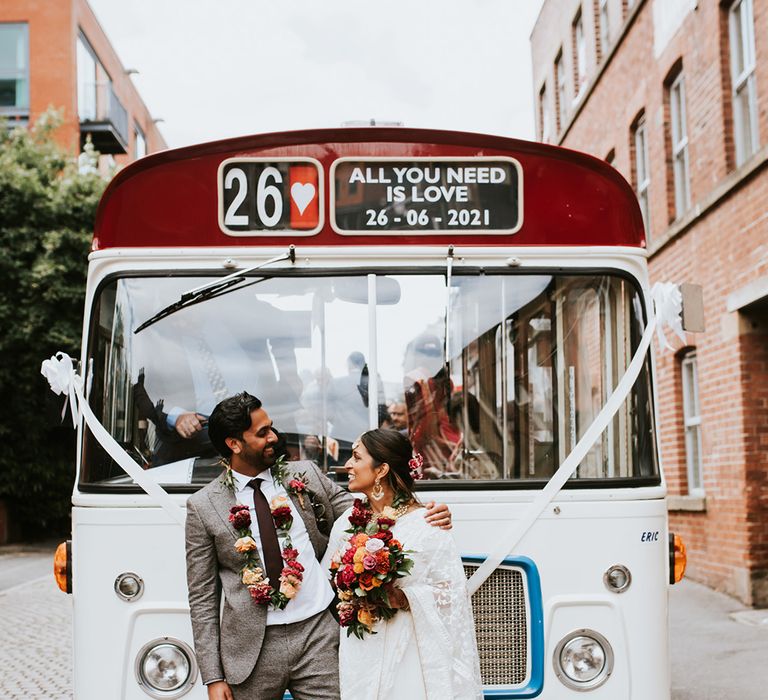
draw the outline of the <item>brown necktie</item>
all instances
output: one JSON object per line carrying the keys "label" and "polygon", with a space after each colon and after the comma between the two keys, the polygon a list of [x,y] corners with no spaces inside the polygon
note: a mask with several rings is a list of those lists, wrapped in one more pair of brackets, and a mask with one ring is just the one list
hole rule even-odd
{"label": "brown necktie", "polygon": [[273,517],[267,500],[261,489],[261,485],[265,483],[263,479],[255,478],[247,483],[253,490],[254,505],[259,531],[262,552],[267,575],[271,586],[278,591],[280,584],[279,580],[283,565],[283,561]]}

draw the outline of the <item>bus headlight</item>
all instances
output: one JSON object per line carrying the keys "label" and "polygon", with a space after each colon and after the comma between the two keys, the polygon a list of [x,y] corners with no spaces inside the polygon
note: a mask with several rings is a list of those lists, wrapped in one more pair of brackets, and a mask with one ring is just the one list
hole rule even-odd
{"label": "bus headlight", "polygon": [[194,654],[191,648],[181,640],[165,637],[148,643],[137,653],[135,669],[137,682],[147,694],[154,698],[169,700],[183,696],[190,690],[197,676],[197,667]]}
{"label": "bus headlight", "polygon": [[553,661],[555,673],[564,685],[575,690],[590,690],[603,684],[611,674],[613,669],[613,651],[606,638],[593,630],[585,629],[580,629],[572,632],[560,641],[555,651]]}

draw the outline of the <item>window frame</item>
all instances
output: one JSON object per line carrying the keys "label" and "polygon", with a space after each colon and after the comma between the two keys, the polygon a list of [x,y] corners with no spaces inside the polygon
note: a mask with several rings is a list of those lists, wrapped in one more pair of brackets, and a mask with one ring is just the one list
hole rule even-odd
{"label": "window frame", "polygon": [[565,126],[567,118],[567,89],[566,72],[564,69],[564,55],[561,47],[555,59],[554,66],[554,72],[556,91],[555,90],[556,100],[556,120],[557,132],[560,133]]}
{"label": "window frame", "polygon": [[[5,73],[0,72],[0,79],[12,81],[16,84],[17,95],[14,100],[18,100],[18,82],[22,81],[24,87],[21,99],[13,105],[0,106],[0,115],[14,118],[28,119],[30,111],[30,57],[29,22],[1,22],[0,26],[11,29],[15,28],[20,30],[20,35],[23,42],[22,52],[23,56],[18,56],[18,42],[16,47],[17,56],[15,68]],[[16,43],[18,40],[18,35],[16,35]],[[21,57],[21,64],[18,63]]]}
{"label": "window frame", "polygon": [[547,102],[547,85],[545,80],[539,92],[539,119],[541,139],[542,142],[548,142],[552,139],[551,130],[551,119],[549,114],[549,110]]}
{"label": "window frame", "polygon": [[[701,419],[701,410],[699,398],[698,379],[698,364],[696,350],[690,350],[681,357],[680,367],[681,377],[684,441],[685,442],[687,485],[688,494],[694,496],[704,496],[702,460]],[[696,457],[695,464],[691,443],[694,439],[696,443]]]}
{"label": "window frame", "polygon": [[572,35],[574,66],[574,88],[575,100],[579,97],[586,83],[586,40],[584,32],[583,14],[580,6],[572,23]]}
{"label": "window frame", "polygon": [[[632,128],[632,140],[635,156],[633,166],[633,173],[635,181],[635,189],[645,226],[647,236],[650,237],[650,179],[647,130],[645,113],[643,112],[635,121]],[[637,147],[640,141],[643,148]],[[641,180],[641,162],[643,178]]]}
{"label": "window frame", "polygon": [[[141,128],[138,123],[134,122],[134,146],[133,151],[134,159],[138,159],[144,157],[148,154],[147,147],[146,136],[144,132]],[[139,153],[139,144],[143,144],[143,153]]]}
{"label": "window frame", "polygon": [[[731,83],[731,101],[733,113],[733,134],[736,166],[740,166],[759,149],[758,121],[755,71],[756,67],[754,32],[754,14],[752,0],[735,0],[728,9],[729,44]],[[740,57],[744,60],[741,71],[736,73]],[[744,111],[742,100],[746,92],[747,109]]]}
{"label": "window frame", "polygon": [[598,0],[598,17],[600,61],[607,55],[610,42],[610,29],[609,0]]}
{"label": "window frame", "polygon": [[685,83],[682,69],[670,84],[668,90],[670,109],[670,134],[672,154],[675,214],[676,218],[680,218],[690,207],[690,181],[686,108],[685,99]]}

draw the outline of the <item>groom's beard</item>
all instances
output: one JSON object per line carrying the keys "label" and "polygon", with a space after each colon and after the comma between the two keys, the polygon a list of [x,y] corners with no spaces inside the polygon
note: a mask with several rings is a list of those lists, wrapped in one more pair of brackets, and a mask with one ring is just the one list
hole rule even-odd
{"label": "groom's beard", "polygon": [[255,451],[244,451],[241,457],[246,464],[257,472],[262,472],[272,467],[277,460],[275,446],[271,446],[260,452]]}

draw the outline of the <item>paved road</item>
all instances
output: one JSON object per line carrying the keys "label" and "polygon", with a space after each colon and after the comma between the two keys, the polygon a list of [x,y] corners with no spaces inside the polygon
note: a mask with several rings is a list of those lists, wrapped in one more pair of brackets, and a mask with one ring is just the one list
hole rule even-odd
{"label": "paved road", "polygon": [[0,697],[4,700],[71,700],[71,598],[60,591],[53,580],[52,571],[53,550],[49,548],[3,547],[0,552]]}
{"label": "paved road", "polygon": [[768,610],[756,611],[747,608],[737,601],[694,582],[684,581],[671,588],[670,599],[671,645],[672,653],[672,700],[766,700],[768,694]]}
{"label": "paved road", "polygon": [[[768,611],[752,611],[734,600],[693,582],[685,581],[670,590],[670,615],[672,654],[672,700],[764,700],[768,695]],[[58,590],[51,575],[52,548],[4,548],[0,551],[0,700],[71,700],[71,598]]]}

